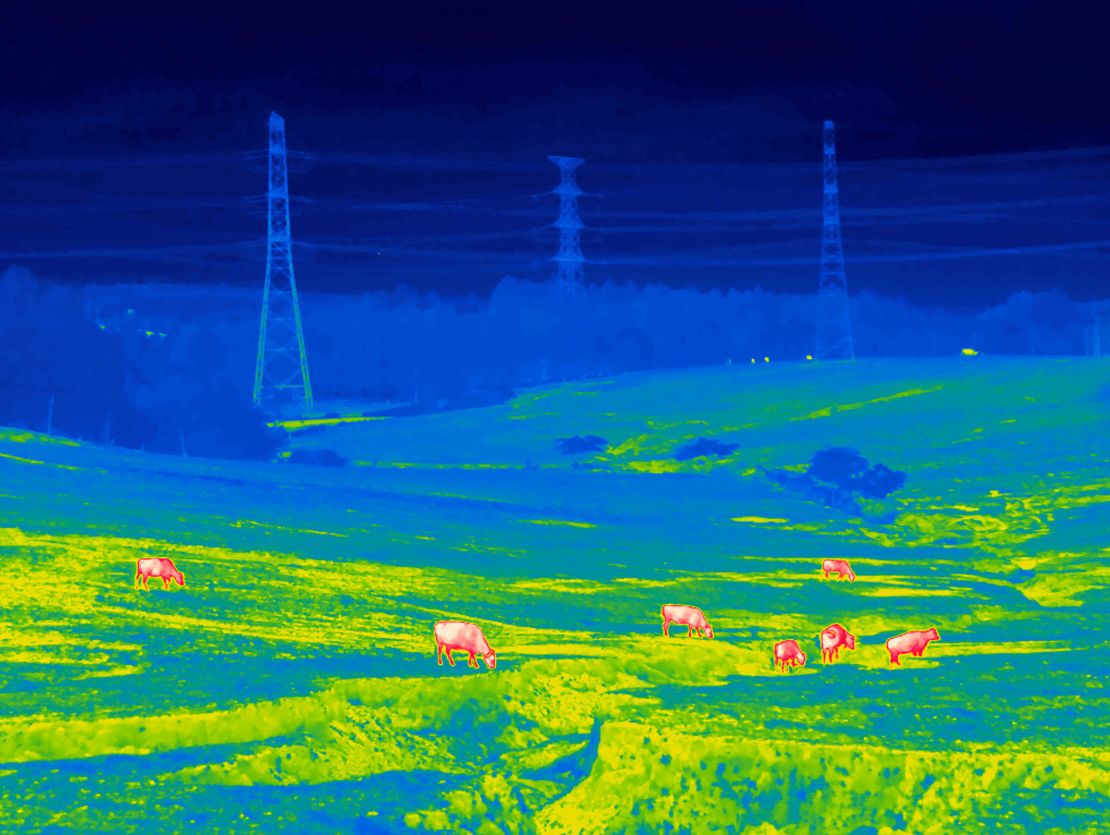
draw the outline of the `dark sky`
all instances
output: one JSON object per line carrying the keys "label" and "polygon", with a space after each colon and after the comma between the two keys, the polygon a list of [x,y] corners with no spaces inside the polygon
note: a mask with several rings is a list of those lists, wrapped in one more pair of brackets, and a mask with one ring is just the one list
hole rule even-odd
{"label": "dark sky", "polygon": [[650,13],[644,4],[403,4],[367,4],[361,19],[344,9],[265,14],[227,9],[208,21],[112,15],[94,6],[52,22],[6,11],[0,48],[0,266],[17,262],[56,280],[261,281],[265,180],[261,161],[267,113],[275,108],[287,119],[292,165],[298,279],[304,291],[373,289],[403,282],[448,293],[486,291],[505,273],[540,279],[550,273],[556,170],[543,158],[551,153],[580,155],[587,278],[811,292],[816,280],[820,216],[820,122],[837,120],[849,286],[958,307],[1002,301],[1012,290],[1060,287],[1079,297],[1104,297],[1110,258],[1110,110],[1105,103],[1110,51],[1097,4],[938,2],[714,3]]}

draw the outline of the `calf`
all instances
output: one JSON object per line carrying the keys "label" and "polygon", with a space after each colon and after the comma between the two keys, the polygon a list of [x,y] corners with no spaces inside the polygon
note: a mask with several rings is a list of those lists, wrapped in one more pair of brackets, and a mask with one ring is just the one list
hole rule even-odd
{"label": "calf", "polygon": [[804,666],[806,662],[806,654],[801,649],[795,640],[789,639],[774,644],[774,658],[776,665],[784,672],[789,664],[791,670],[796,666]]}
{"label": "calf", "polygon": [[839,559],[823,559],[822,568],[826,580],[831,572],[835,572],[842,578],[846,577],[853,582],[857,578],[847,560]]}
{"label": "calf", "polygon": [[890,656],[890,663],[900,665],[899,657],[904,654],[911,654],[917,657],[921,657],[925,649],[930,641],[939,640],[939,635],[935,627],[925,630],[909,631],[888,639],[885,644]]}
{"label": "calf", "polygon": [[827,663],[837,659],[841,646],[850,649],[855,649],[855,636],[850,633],[840,624],[832,624],[821,632],[819,639],[819,645],[822,651],[823,662]]}
{"label": "calf", "polygon": [[168,588],[174,579],[181,587],[185,585],[183,574],[178,570],[171,559],[165,558],[142,558],[137,561],[136,586],[141,581],[144,589],[149,589],[147,582],[150,577],[160,577],[164,583],[164,588]]}
{"label": "calf", "polygon": [[702,611],[698,608],[693,606],[674,604],[664,604],[661,611],[663,622],[663,634],[669,638],[669,624],[688,625],[688,638],[696,633],[701,637],[713,639],[713,630]]}
{"label": "calf", "polygon": [[468,666],[479,667],[476,656],[480,654],[490,671],[496,667],[496,654],[487,641],[480,627],[469,622],[442,621],[435,624],[434,631],[437,653],[437,664],[442,665],[442,657],[445,652],[451,666],[456,665],[450,653],[455,650],[462,650],[468,653]]}

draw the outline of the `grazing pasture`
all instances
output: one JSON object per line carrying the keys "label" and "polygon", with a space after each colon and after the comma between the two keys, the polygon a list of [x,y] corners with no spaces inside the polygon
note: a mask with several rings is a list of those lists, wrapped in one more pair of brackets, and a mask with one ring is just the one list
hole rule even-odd
{"label": "grazing pasture", "polygon": [[[1110,652],[1110,360],[971,357],[945,360],[734,366],[632,375],[531,389],[499,407],[292,430],[285,461],[251,464],[146,454],[7,429],[0,436],[0,831],[591,832],[741,831],[840,832],[1105,831],[1110,811]],[[764,469],[802,471],[817,450],[845,446],[906,475],[905,486],[854,516],[773,483]],[[496,652],[496,668],[437,665],[435,622],[477,623]],[[713,626],[712,641],[660,630],[662,604],[695,604]],[[892,667],[884,643],[892,635],[935,627],[941,639]],[[188,582],[135,588],[138,559],[171,558]],[[824,665],[819,635],[840,623],[856,644]],[[807,655],[806,666],[777,672],[772,647],[793,638]],[[823,559],[849,559],[856,580],[824,579]],[[332,450],[345,466],[308,466],[308,450]]]}

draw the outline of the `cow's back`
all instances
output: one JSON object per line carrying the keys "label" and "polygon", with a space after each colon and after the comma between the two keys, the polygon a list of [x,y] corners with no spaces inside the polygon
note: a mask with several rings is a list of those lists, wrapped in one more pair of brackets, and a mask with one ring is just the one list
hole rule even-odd
{"label": "cow's back", "polygon": [[913,630],[901,634],[890,639],[886,642],[887,646],[898,650],[909,649],[913,649],[926,644],[931,639],[927,631]]}
{"label": "cow's back", "polygon": [[484,638],[479,627],[465,622],[442,621],[435,624],[434,631],[437,642],[447,645],[471,649],[484,649]]}
{"label": "cow's back", "polygon": [[687,624],[704,623],[706,620],[701,610],[694,606],[675,604],[668,604],[663,607],[663,613],[664,617],[675,623],[682,624]]}

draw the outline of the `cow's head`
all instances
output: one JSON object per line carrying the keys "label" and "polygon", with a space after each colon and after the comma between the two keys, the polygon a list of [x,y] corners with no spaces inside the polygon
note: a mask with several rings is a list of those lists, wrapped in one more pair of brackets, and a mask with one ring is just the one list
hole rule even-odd
{"label": "cow's head", "polygon": [[932,640],[939,640],[939,635],[936,628],[930,628],[927,633],[927,637]]}
{"label": "cow's head", "polygon": [[707,638],[712,639],[714,634],[711,626],[707,622],[705,628],[705,633]]}
{"label": "cow's head", "polygon": [[855,637],[852,633],[845,632],[845,640],[846,644],[849,649],[855,649]]}
{"label": "cow's head", "polygon": [[799,650],[800,665],[803,666],[805,665],[807,657],[805,651]]}
{"label": "cow's head", "polygon": [[489,669],[492,670],[496,668],[496,654],[494,650],[490,649],[490,651],[482,656],[483,659]]}

